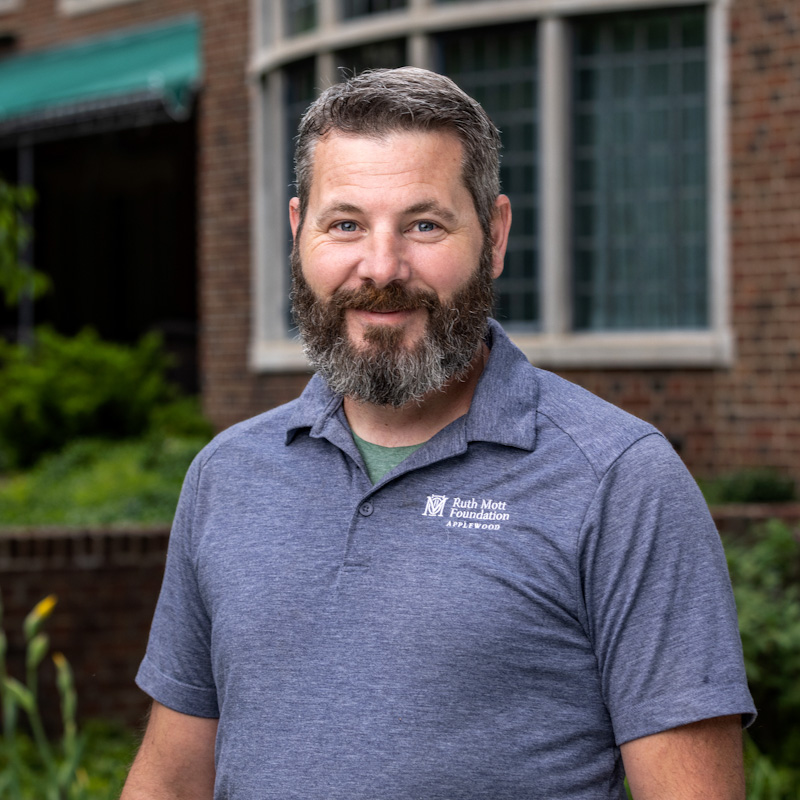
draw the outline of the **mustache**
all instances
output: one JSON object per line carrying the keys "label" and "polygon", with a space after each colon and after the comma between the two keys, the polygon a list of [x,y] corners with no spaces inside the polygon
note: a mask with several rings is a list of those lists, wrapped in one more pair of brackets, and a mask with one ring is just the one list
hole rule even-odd
{"label": "mustache", "polygon": [[378,312],[407,311],[422,309],[433,311],[440,308],[441,304],[435,292],[416,289],[411,291],[403,285],[394,283],[380,288],[372,284],[365,284],[356,289],[338,289],[331,297],[330,304],[341,311],[347,309]]}

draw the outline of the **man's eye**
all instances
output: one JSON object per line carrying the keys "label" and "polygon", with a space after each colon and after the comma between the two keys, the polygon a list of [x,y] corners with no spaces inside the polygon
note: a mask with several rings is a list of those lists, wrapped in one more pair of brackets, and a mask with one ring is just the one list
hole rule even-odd
{"label": "man's eye", "polygon": [[335,228],[343,232],[356,232],[358,229],[358,225],[353,221],[342,221],[334,225]]}
{"label": "man's eye", "polygon": [[414,224],[419,232],[426,233],[435,231],[438,227],[435,222],[427,221],[421,221]]}

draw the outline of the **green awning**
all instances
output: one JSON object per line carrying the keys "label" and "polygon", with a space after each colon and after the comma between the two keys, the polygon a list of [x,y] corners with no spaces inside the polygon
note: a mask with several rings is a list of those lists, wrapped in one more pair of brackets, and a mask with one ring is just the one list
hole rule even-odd
{"label": "green awning", "polygon": [[156,100],[162,101],[169,113],[176,117],[183,116],[201,79],[200,27],[196,18],[183,18],[168,25],[119,31],[112,34],[56,49],[27,53],[0,62],[0,128],[29,119],[58,118],[88,111]]}

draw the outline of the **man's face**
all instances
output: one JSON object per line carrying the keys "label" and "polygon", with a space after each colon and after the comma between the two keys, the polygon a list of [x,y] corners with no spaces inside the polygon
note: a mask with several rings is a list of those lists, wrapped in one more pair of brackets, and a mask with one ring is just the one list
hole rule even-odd
{"label": "man's face", "polygon": [[492,304],[491,281],[501,271],[508,218],[494,224],[492,237],[484,237],[469,191],[462,181],[462,145],[449,133],[402,133],[378,139],[332,134],[319,141],[315,153],[312,184],[301,231],[297,198],[289,208],[296,243],[292,254],[295,314],[310,360],[335,391],[374,404],[399,406],[418,399],[464,373],[478,350]]}

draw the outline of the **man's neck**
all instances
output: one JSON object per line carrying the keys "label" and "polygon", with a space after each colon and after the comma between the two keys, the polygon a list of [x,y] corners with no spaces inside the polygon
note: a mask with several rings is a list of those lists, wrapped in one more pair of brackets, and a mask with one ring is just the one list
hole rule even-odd
{"label": "man's neck", "polygon": [[374,444],[391,447],[419,444],[427,441],[453,421],[467,413],[479,378],[489,357],[489,348],[483,343],[469,367],[465,378],[451,381],[440,391],[432,392],[419,403],[410,403],[398,408],[361,403],[345,396],[344,410],[352,430],[363,439]]}

